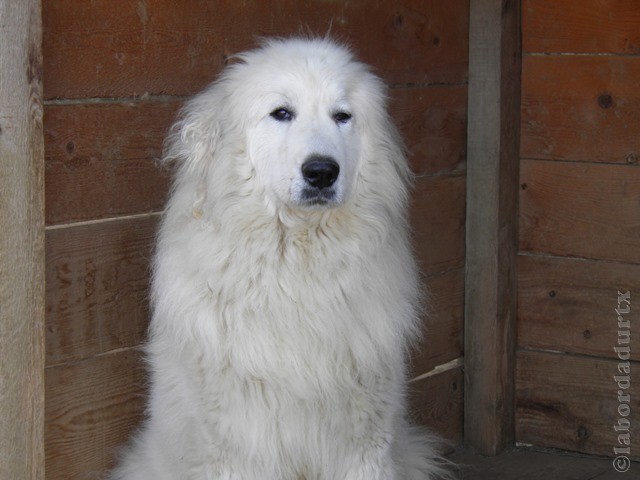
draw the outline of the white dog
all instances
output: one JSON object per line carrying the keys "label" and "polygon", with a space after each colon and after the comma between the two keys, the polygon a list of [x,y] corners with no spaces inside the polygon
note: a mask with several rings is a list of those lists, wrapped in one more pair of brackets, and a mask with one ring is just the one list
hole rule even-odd
{"label": "white dog", "polygon": [[348,50],[326,39],[267,40],[260,49],[241,54],[212,86],[188,102],[168,141],[166,158],[177,163],[176,179],[159,235],[152,284],[153,315],[147,352],[152,379],[147,421],[111,478],[130,480],[367,480],[431,479],[444,473],[429,438],[405,422],[406,359],[408,344],[418,333],[420,288],[409,241],[406,210],[409,172],[398,136],[385,110],[385,88],[366,66],[354,60]]}

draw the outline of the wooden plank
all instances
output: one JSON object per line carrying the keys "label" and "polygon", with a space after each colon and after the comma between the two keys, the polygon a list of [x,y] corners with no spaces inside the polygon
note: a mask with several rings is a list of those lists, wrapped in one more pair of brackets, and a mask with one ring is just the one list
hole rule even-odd
{"label": "wooden plank", "polygon": [[622,165],[590,164],[525,160],[521,161],[520,218],[520,251],[539,252],[562,256],[574,256],[596,259],[640,263],[640,210],[638,206],[638,193],[640,189],[640,169],[634,166]]}
{"label": "wooden plank", "polygon": [[467,90],[466,86],[439,86],[424,88],[395,88],[391,90],[390,109],[408,148],[408,155],[412,169],[416,175],[428,175],[448,173],[460,173],[466,169],[466,136]]}
{"label": "wooden plank", "polygon": [[[461,478],[465,480],[537,480],[544,478],[555,480],[601,480],[600,475],[604,475],[612,470],[611,460],[558,452],[543,452],[527,450],[505,452],[495,457],[489,457],[468,451],[457,451],[448,458],[460,466]],[[606,478],[620,480],[619,476]],[[614,472],[615,476],[621,474]]]}
{"label": "wooden plank", "polygon": [[520,1],[472,0],[470,8],[470,35],[469,80],[466,236],[465,333],[465,444],[485,454],[496,454],[513,443],[513,374],[516,310],[516,273],[517,202],[520,90]]}
{"label": "wooden plank", "polygon": [[51,365],[83,359],[112,350],[137,345],[144,337],[149,316],[148,303],[149,263],[158,220],[158,215],[153,215],[47,230],[46,237],[46,364]]}
{"label": "wooden plank", "polygon": [[553,53],[567,52],[580,53],[603,53],[636,54],[640,53],[640,10],[637,0],[584,0],[579,2],[551,0],[525,0],[523,8],[523,51],[528,52]]}
{"label": "wooden plank", "polygon": [[462,267],[464,263],[464,229],[465,207],[465,177],[461,175],[445,175],[441,176],[423,177],[417,180],[413,194],[410,214],[413,231],[414,246],[422,271],[426,275],[431,275]]}
{"label": "wooden plank", "polygon": [[42,35],[40,1],[26,0],[21,2],[0,2],[0,363],[0,479],[38,479],[44,478],[43,408],[44,404],[44,282],[44,155],[42,121]]}
{"label": "wooden plank", "polygon": [[409,388],[409,405],[410,415],[416,424],[427,427],[441,437],[450,444],[443,447],[449,451],[456,448],[462,443],[463,429],[463,387],[464,381],[462,368],[455,368],[427,378],[410,383]]}
{"label": "wooden plank", "polygon": [[[592,454],[614,456],[614,447],[625,447],[618,443],[618,433],[614,429],[621,417],[630,420],[630,439],[638,438],[640,434],[640,418],[635,412],[640,406],[638,399],[640,395],[640,364],[632,362],[629,388],[623,390],[623,395],[629,394],[631,401],[618,401],[619,386],[613,376],[626,376],[618,370],[619,361],[540,352],[520,351],[517,356],[517,381],[516,434],[519,442]],[[632,414],[622,417],[618,412],[619,406],[624,404],[630,406]],[[632,450],[630,458],[639,459],[638,452]]]}
{"label": "wooden plank", "polygon": [[48,224],[54,224],[161,210],[168,190],[168,173],[156,165],[155,160],[161,156],[163,140],[174,117],[180,102],[139,102],[135,103],[115,103],[61,105],[50,105],[45,108],[46,194],[46,220]]}
{"label": "wooden plank", "polygon": [[311,32],[322,36],[330,31],[333,37],[349,39],[364,60],[374,65],[390,83],[433,84],[466,82],[467,72],[468,18],[468,0],[454,0],[444,3],[438,0],[387,2],[302,2],[294,0],[273,0],[257,2],[186,0],[178,6],[173,1],[133,2],[126,0],[98,0],[90,2],[44,2],[44,48],[46,84],[45,98],[124,97],[152,94],[188,95],[203,88],[221,69],[229,55],[253,46],[258,36],[282,36]]}
{"label": "wooden plank", "polygon": [[[541,349],[583,354],[601,357],[617,358],[613,347],[617,345],[618,335],[618,323],[616,311],[618,292],[640,292],[640,265],[636,265],[565,258],[520,255],[518,265],[518,346],[534,349]],[[640,350],[631,349],[631,359],[640,361]]]}
{"label": "wooden plank", "polygon": [[524,58],[522,82],[522,114],[521,123],[522,135],[521,156],[526,158],[570,160],[638,164],[640,155],[640,64],[636,57],[587,56],[536,56]]}
{"label": "wooden plank", "polygon": [[464,268],[459,268],[440,275],[434,275],[425,279],[428,296],[426,308],[427,312],[423,321],[423,337],[421,341],[412,351],[411,362],[412,378],[419,376],[430,371],[437,366],[463,356],[462,343],[462,337],[464,301]]}
{"label": "wooden plank", "polygon": [[110,354],[98,356],[82,362],[60,365],[46,369],[46,466],[47,480],[58,480],[100,478],[112,465],[118,448],[124,445],[141,418],[144,407],[145,379],[139,352],[129,349]]}

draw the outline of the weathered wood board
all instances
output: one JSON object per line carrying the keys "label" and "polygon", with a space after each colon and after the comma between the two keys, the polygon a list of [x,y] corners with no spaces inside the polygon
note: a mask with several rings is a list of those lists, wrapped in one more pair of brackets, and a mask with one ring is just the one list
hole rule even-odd
{"label": "weathered wood board", "polygon": [[[629,434],[631,439],[640,436],[640,417],[627,411],[627,406],[632,413],[640,410],[640,364],[632,362],[630,376],[619,369],[620,360],[532,351],[519,351],[517,357],[516,392],[516,438],[518,442],[600,455],[615,456],[614,447],[625,448],[624,440],[619,441],[618,435]],[[629,429],[616,432],[615,426],[623,427],[625,419],[630,422]],[[614,379],[618,377],[628,377],[628,384],[620,384]],[[639,456],[635,448],[628,456],[637,460]],[[624,399],[625,395],[630,395],[629,399]],[[628,412],[624,416],[618,412]]]}
{"label": "weathered wood board", "polygon": [[[615,310],[618,306],[618,292],[631,292],[633,305],[640,294],[640,265],[557,257],[520,255],[518,265],[518,345],[528,349],[549,350],[608,358],[617,358],[614,349],[618,341],[618,315]],[[640,349],[633,348],[630,355],[633,360],[640,361]]]}
{"label": "weathered wood board", "polygon": [[87,3],[67,2],[47,2],[43,3],[45,72],[48,79],[45,85],[45,98],[129,97],[145,95],[189,95],[205,86],[222,68],[230,55],[254,45],[260,37],[311,33],[342,38],[356,46],[363,60],[373,65],[391,84],[440,84],[465,83],[467,71],[468,0],[439,1],[345,2],[255,1],[251,2],[191,0],[181,2],[179,7],[170,0],[143,1],[99,0]]}
{"label": "weathered wood board", "polygon": [[634,263],[640,263],[640,210],[638,203],[640,188],[640,169],[634,166],[597,164],[592,163],[522,160],[520,178],[520,250],[526,252],[537,252],[561,256],[569,256]]}

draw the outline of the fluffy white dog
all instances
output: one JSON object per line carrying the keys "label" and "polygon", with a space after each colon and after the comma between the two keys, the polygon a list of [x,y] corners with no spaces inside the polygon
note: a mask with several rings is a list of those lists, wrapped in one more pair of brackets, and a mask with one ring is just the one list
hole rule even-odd
{"label": "fluffy white dog", "polygon": [[418,332],[420,288],[409,242],[406,208],[410,175],[398,136],[386,112],[384,84],[343,47],[325,39],[267,40],[260,49],[241,54],[214,84],[187,104],[168,141],[166,159],[177,163],[176,179],[159,234],[153,272],[152,294],[153,314],[147,353],[152,378],[147,420],[111,478],[130,480],[368,480],[432,479],[444,472],[429,439],[405,421],[406,358],[408,345]]}

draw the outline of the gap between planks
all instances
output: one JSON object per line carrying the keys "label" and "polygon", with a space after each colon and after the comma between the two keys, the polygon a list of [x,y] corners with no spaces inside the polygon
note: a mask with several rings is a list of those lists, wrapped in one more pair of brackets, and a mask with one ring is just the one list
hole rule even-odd
{"label": "gap between planks", "polygon": [[92,225],[113,222],[146,218],[151,217],[159,217],[163,215],[164,211],[160,211],[158,212],[150,212],[128,215],[127,215],[82,221],[49,225],[45,226],[45,231],[50,231]]}
{"label": "gap between planks", "polygon": [[557,163],[574,164],[597,165],[617,166],[624,167],[639,168],[638,164],[627,161],[623,162],[604,161],[586,160],[576,160],[560,158],[542,158],[528,157],[524,156],[520,157],[520,161],[528,161]]}
{"label": "gap between planks", "polygon": [[[79,98],[55,98],[44,100],[44,106],[66,106],[96,104],[125,104],[148,103],[182,102],[193,97],[193,95],[166,95],[144,94],[139,96],[119,97],[101,97]],[[387,85],[389,89],[410,89],[427,88],[450,87],[452,88],[468,86],[468,82],[439,83],[396,83]]]}
{"label": "gap between planks", "polygon": [[187,100],[193,96],[189,95],[145,95],[126,97],[105,97],[83,98],[55,99],[44,100],[44,106],[68,106],[94,104],[126,104],[149,103],[158,103],[179,102]]}
{"label": "gap between planks", "polygon": [[124,347],[117,348],[103,352],[97,353],[87,357],[72,360],[49,364],[44,367],[45,370],[68,366],[75,365],[94,360],[94,359],[111,355],[116,355],[121,353],[141,351],[143,350],[145,341],[141,343],[136,345]]}
{"label": "gap between planks", "polygon": [[460,87],[468,87],[468,82],[464,81],[462,82],[437,82],[429,83],[431,82],[419,83],[388,83],[387,86],[390,89],[411,89],[428,88],[449,87],[453,88]]}
{"label": "gap between planks", "polygon": [[529,52],[523,51],[522,53],[523,57],[548,56],[556,56],[560,57],[565,56],[573,56],[596,57],[640,57],[640,55],[636,53],[626,53],[604,52]]}
{"label": "gap between planks", "polygon": [[[93,360],[93,359],[106,356],[119,354],[124,352],[137,351],[141,351],[144,347],[144,343],[141,344],[113,349],[108,351],[95,354],[89,357],[46,365],[45,370],[77,364]],[[464,366],[464,357],[459,357],[455,359],[435,367],[428,372],[417,376],[409,380],[409,383],[411,383],[426,379]],[[589,357],[592,358],[601,358],[599,357]],[[527,350],[531,352],[536,350]]]}
{"label": "gap between planks", "polygon": [[[518,346],[516,349],[516,354],[521,352],[526,353],[536,353],[569,357],[579,358],[593,360],[619,362],[619,359],[613,356],[609,357],[574,352],[540,348],[534,348]],[[632,365],[635,364],[640,365],[640,361],[630,359],[629,361]]]}
{"label": "gap between planks", "polygon": [[519,250],[517,254],[518,256],[527,257],[534,257],[551,259],[568,260],[592,263],[614,264],[623,265],[640,265],[640,262],[625,261],[619,260],[594,258],[568,255],[556,255],[543,252],[533,251]]}

